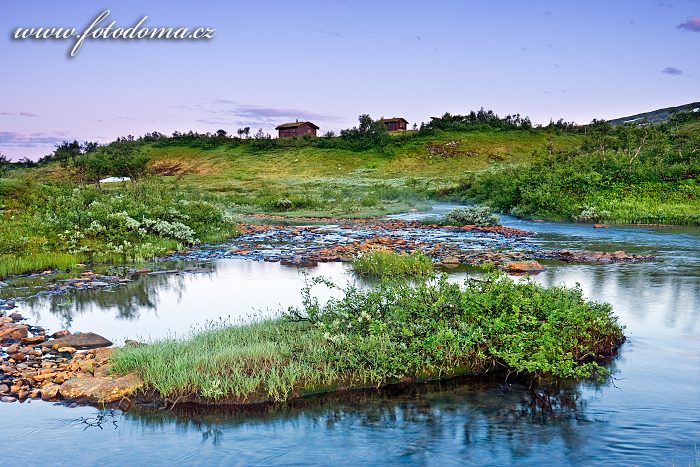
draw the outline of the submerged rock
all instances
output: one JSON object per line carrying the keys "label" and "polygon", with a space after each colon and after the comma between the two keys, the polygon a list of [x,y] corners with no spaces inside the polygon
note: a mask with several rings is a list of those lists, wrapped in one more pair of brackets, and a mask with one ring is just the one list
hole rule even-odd
{"label": "submerged rock", "polygon": [[546,269],[537,261],[525,261],[523,262],[512,262],[505,265],[505,268],[508,273],[538,273],[543,271]]}
{"label": "submerged rock", "polygon": [[107,403],[120,401],[122,399],[133,395],[143,388],[143,383],[139,378],[134,375],[129,375],[117,377],[88,376],[84,374],[66,381],[59,387],[59,391],[62,398],[74,400],[83,400],[95,403]]}

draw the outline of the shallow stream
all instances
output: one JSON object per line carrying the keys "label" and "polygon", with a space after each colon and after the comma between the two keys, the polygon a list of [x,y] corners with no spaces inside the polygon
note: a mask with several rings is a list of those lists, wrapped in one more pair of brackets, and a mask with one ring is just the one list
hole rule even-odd
{"label": "shallow stream", "polygon": [[[594,465],[698,465],[700,442],[700,229],[620,227],[594,229],[589,225],[528,222],[505,217],[503,225],[538,232],[529,242],[548,248],[611,251],[658,255],[656,261],[605,265],[580,265],[552,262],[534,279],[544,284],[580,285],[588,298],[610,302],[629,336],[612,368],[616,379],[602,387],[584,382],[566,387],[567,396],[576,402],[550,411],[530,408],[527,388],[465,379],[410,388],[400,393],[360,393],[336,397],[321,397],[263,411],[157,411],[103,412],[91,407],[70,408],[40,401],[0,405],[2,457],[7,465],[63,464],[67,465],[180,464],[185,465],[392,464],[403,463],[445,465],[483,464]],[[234,322],[263,314],[269,315],[301,302],[299,291],[306,279],[297,269],[274,263],[224,259],[205,265],[209,272],[179,275],[167,274],[145,275],[126,285],[104,290],[76,291],[63,295],[43,296],[21,302],[17,310],[32,322],[53,330],[64,328],[97,332],[119,343],[127,338],[140,340],[182,334],[222,319]],[[323,275],[341,283],[356,280],[344,263],[324,263],[308,271],[312,275]],[[467,272],[451,273],[452,280],[461,280]]]}

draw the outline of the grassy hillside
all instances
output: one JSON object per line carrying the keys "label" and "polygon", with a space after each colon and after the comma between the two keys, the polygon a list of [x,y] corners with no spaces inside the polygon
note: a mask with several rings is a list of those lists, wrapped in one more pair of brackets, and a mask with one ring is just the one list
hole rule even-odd
{"label": "grassy hillside", "polygon": [[446,132],[431,136],[397,137],[396,144],[382,150],[355,151],[340,149],[325,149],[312,146],[290,147],[255,152],[244,145],[231,146],[226,144],[210,149],[171,146],[161,147],[153,143],[146,148],[151,158],[150,167],[156,173],[172,174],[158,177],[161,181],[175,183],[182,188],[201,189],[222,194],[240,212],[269,212],[303,215],[363,216],[402,210],[456,187],[464,173],[481,170],[503,161],[518,164],[530,162],[534,153],[549,150],[568,150],[580,145],[581,137],[574,135],[558,135],[541,132],[511,131],[486,131],[482,132]]}

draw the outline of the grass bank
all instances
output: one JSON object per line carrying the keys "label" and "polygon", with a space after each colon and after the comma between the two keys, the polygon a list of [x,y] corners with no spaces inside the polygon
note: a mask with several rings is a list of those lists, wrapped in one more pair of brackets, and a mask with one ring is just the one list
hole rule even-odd
{"label": "grass bank", "polygon": [[534,283],[517,283],[498,274],[489,274],[480,279],[467,280],[464,284],[449,284],[445,275],[411,285],[402,281],[385,282],[373,289],[347,288],[342,298],[320,305],[308,288],[304,290],[304,307],[291,310],[279,319],[238,326],[215,327],[198,333],[185,340],[164,339],[141,346],[119,349],[111,359],[115,373],[136,373],[144,380],[148,388],[167,398],[183,397],[211,402],[246,403],[270,400],[278,401],[314,393],[361,387],[377,387],[406,380],[427,381],[465,375],[481,375],[492,372],[507,372],[539,378],[600,378],[608,375],[601,361],[614,353],[624,337],[609,305],[584,300],[580,290],[557,287],[545,288]]}
{"label": "grass bank", "polygon": [[51,268],[64,270],[74,268],[77,263],[96,261],[124,262],[150,259],[171,250],[176,250],[202,242],[220,239],[235,232],[234,219],[226,212],[226,207],[213,196],[200,192],[183,190],[177,187],[146,181],[108,190],[100,190],[95,187],[80,187],[63,183],[40,183],[19,179],[0,179],[0,277]]}
{"label": "grass bank", "polygon": [[581,147],[576,150],[541,154],[525,165],[501,164],[484,171],[466,174],[455,193],[464,199],[487,203],[503,212],[525,217],[586,222],[631,223],[653,223],[687,225],[700,225],[700,113],[678,114],[667,123],[656,125],[610,127],[603,122],[592,126]]}

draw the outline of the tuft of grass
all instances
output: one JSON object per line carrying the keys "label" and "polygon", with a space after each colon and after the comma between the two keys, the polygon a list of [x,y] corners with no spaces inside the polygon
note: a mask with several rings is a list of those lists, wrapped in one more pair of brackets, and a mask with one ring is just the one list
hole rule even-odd
{"label": "tuft of grass", "polygon": [[49,269],[67,270],[75,268],[79,262],[79,258],[77,255],[65,253],[40,252],[27,255],[18,256],[8,255],[0,255],[0,277],[19,274],[26,272],[34,272]]}
{"label": "tuft of grass", "polygon": [[434,271],[432,260],[419,250],[409,254],[405,253],[399,253],[387,250],[371,250],[359,254],[352,260],[352,266],[355,272],[364,276],[384,277],[391,276],[425,276],[430,274]]}
{"label": "tuft of grass", "polygon": [[311,293],[311,286],[321,283],[336,287],[323,278],[316,278],[303,290],[304,306],[290,310],[282,318],[235,326],[213,327],[183,340],[171,338],[156,341],[144,346],[118,349],[112,357],[112,372],[135,373],[143,379],[148,388],[167,398],[191,396],[234,403],[277,401],[319,392],[392,384],[407,379],[426,381],[465,375],[479,375],[495,371],[524,374],[537,378],[603,378],[608,372],[600,363],[604,357],[611,356],[625,338],[609,305],[587,301],[579,288],[544,287],[532,282],[516,283],[496,272],[461,284],[448,283],[446,275],[424,280],[412,285],[405,281],[386,281],[372,289],[346,288],[343,297],[321,304]]}

